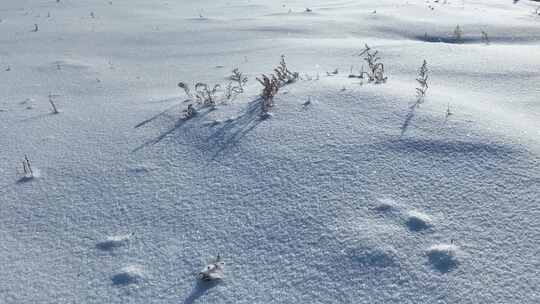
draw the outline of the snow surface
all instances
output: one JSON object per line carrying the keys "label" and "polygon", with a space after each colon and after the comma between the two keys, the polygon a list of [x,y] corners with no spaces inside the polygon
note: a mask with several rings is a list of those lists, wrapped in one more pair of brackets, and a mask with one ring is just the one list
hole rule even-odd
{"label": "snow surface", "polygon": [[[247,0],[166,1],[162,0],[2,0],[0,6],[0,133],[0,303],[540,303],[540,281],[540,16],[534,14],[537,1],[459,0],[445,1]],[[245,94],[215,110],[199,108],[197,117],[183,121],[186,97],[176,83],[226,83],[231,70],[237,67],[249,77]],[[257,95],[261,89],[253,77],[272,71],[284,53],[290,68],[301,73],[303,79],[280,90],[269,118],[260,119]],[[356,73],[364,62],[358,55],[366,43],[379,51],[389,80],[377,86],[346,77],[352,65]],[[200,282],[198,272],[219,253],[228,269],[220,282]],[[430,86],[424,102],[415,107],[416,72],[425,58],[430,70]],[[27,154],[38,177],[23,179],[21,162]],[[456,43],[453,32],[458,23],[463,31],[463,43]],[[61,113],[52,116],[49,94]],[[490,45],[482,43],[481,30],[489,33]],[[337,68],[338,75],[326,76]]]}

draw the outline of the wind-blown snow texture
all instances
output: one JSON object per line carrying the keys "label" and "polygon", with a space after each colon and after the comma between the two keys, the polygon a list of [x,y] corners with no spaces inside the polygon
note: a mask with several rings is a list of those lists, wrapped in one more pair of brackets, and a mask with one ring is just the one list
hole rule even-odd
{"label": "wind-blown snow texture", "polygon": [[[536,2],[479,0],[429,1],[335,1],[205,0],[200,1],[86,0],[36,1],[4,0],[0,6],[0,231],[0,303],[540,303],[540,232],[540,16],[533,14]],[[186,97],[176,85],[179,81],[225,84],[234,66],[250,76],[245,94],[213,111],[203,107],[193,119],[182,121]],[[303,79],[280,90],[270,119],[259,119],[257,74],[271,72],[283,53],[291,69],[302,73]],[[365,42],[379,51],[389,77],[386,84],[374,85],[347,78],[351,64],[356,72],[364,62],[358,55]],[[227,265],[222,282],[198,282],[197,273],[219,254]],[[430,87],[424,102],[414,109],[416,72],[425,58],[430,69]],[[38,177],[23,179],[21,162],[27,154]],[[452,33],[458,23],[463,31],[463,43],[456,43]],[[49,94],[61,113],[50,114]],[[487,32],[492,44],[483,45],[481,31]],[[337,67],[340,74],[326,76]]]}

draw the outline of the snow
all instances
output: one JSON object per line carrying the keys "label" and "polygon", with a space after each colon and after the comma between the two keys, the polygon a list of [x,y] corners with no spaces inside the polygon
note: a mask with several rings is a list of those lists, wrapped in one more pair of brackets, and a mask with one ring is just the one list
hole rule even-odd
{"label": "snow", "polygon": [[[538,2],[477,0],[437,2],[420,0],[336,1],[204,0],[200,1],[86,0],[37,1],[3,0],[0,10],[0,93],[0,274],[0,303],[493,303],[539,303],[540,235],[540,90],[540,16],[533,14]],[[178,82],[226,85],[234,67],[250,78],[243,94],[213,110],[197,106],[198,115],[183,120],[188,103]],[[268,119],[260,118],[260,86],[254,77],[273,71],[284,53],[289,68],[303,78],[280,89]],[[377,85],[346,77],[352,67],[356,74],[365,62],[358,55],[366,44],[379,51],[388,81]],[[218,253],[228,267],[222,281],[199,281],[198,274]],[[416,73],[425,58],[431,74],[425,102],[415,106]],[[20,164],[28,154],[35,178],[25,178]],[[463,31],[463,43],[455,43],[452,34],[458,24]],[[50,94],[61,113],[51,115]],[[483,44],[480,31],[488,32],[490,45]]]}
{"label": "snow", "polygon": [[124,285],[136,283],[140,282],[144,277],[144,272],[141,267],[142,266],[136,265],[129,265],[121,269],[112,277],[112,281],[114,285]]}

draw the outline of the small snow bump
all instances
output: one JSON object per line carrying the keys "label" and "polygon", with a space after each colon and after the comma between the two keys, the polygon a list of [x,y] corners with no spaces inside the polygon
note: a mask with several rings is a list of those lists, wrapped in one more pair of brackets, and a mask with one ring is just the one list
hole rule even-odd
{"label": "small snow bump", "polygon": [[107,251],[112,250],[115,248],[123,246],[127,244],[132,235],[133,234],[128,234],[130,235],[120,235],[107,237],[106,239],[97,243],[96,247],[101,250]]}
{"label": "small snow bump", "polygon": [[421,212],[415,211],[409,211],[407,214],[406,224],[409,229],[413,231],[418,231],[427,229],[431,227],[432,226],[432,222],[431,218],[427,215]]}
{"label": "small snow bump", "polygon": [[204,123],[204,125],[211,127],[221,124],[223,122],[220,120],[209,120]]}
{"label": "small snow bump", "polygon": [[111,278],[114,285],[126,285],[131,284],[138,283],[144,279],[144,272],[142,267],[138,265],[130,265],[121,269],[115,274]]}
{"label": "small snow bump", "polygon": [[269,112],[265,112],[267,113],[261,113],[260,116],[262,119],[268,119],[273,117],[273,113]]}
{"label": "small snow bump", "polygon": [[429,261],[435,268],[441,272],[448,272],[452,270],[459,265],[459,261],[458,257],[460,252],[458,246],[451,244],[437,244],[428,248],[426,254],[428,257]]}
{"label": "small snow bump", "polygon": [[132,168],[128,170],[133,173],[140,174],[147,173],[156,169],[155,167],[143,165],[141,165]]}
{"label": "small snow bump", "polygon": [[398,209],[398,206],[396,202],[390,199],[380,199],[379,202],[379,204],[373,209],[379,212],[389,212],[394,211]]}
{"label": "small snow bump", "polygon": [[391,267],[399,265],[399,261],[396,252],[392,249],[386,248],[382,248],[375,246],[376,247],[368,248],[370,247],[356,249],[352,254],[352,258],[355,263],[356,264],[362,267],[381,268]]}
{"label": "small snow bump", "polygon": [[393,210],[396,208],[392,205],[387,203],[382,203],[380,204],[374,208],[376,211],[381,212],[388,212]]}
{"label": "small snow bump", "polygon": [[31,98],[27,98],[19,103],[22,105],[23,105],[35,102],[35,99]]}

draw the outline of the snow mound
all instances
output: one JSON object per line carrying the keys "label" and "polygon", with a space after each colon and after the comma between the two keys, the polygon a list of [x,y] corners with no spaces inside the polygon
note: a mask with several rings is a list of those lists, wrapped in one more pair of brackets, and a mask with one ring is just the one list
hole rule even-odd
{"label": "snow mound", "polygon": [[107,251],[112,250],[115,248],[123,246],[127,244],[132,235],[128,234],[129,235],[124,235],[110,236],[108,237],[104,240],[97,243],[96,247],[101,250]]}
{"label": "snow mound", "polygon": [[144,272],[141,266],[137,265],[130,265],[123,268],[118,272],[112,276],[112,281],[114,285],[124,285],[136,283],[140,282],[144,277]]}
{"label": "snow mound", "polygon": [[396,252],[393,248],[385,248],[377,246],[372,247],[360,248],[351,252],[354,263],[363,268],[385,268],[397,266],[399,265],[399,259]]}
{"label": "snow mound", "polygon": [[378,205],[373,209],[379,212],[389,212],[394,211],[398,209],[397,203],[394,201],[390,199],[383,199],[379,200],[379,205]]}
{"label": "snow mound", "polygon": [[458,255],[459,257],[459,249],[456,245],[450,244],[437,244],[429,247],[426,253],[428,257],[430,263],[438,270],[442,272],[448,272],[452,270],[458,266],[459,262]]}
{"label": "snow mound", "polygon": [[379,212],[389,212],[395,209],[396,208],[392,205],[387,203],[382,203],[373,209]]}
{"label": "snow mound", "polygon": [[419,231],[427,229],[433,226],[432,222],[432,218],[428,215],[422,212],[414,210],[408,210],[404,207],[392,200],[388,199],[383,199],[385,200],[380,200],[378,205],[372,209],[384,215],[384,216],[389,215],[393,217],[394,219],[399,221],[400,225],[404,222],[408,229],[412,231]]}
{"label": "snow mound", "polygon": [[421,212],[412,210],[414,211],[411,211],[407,212],[407,215],[406,224],[409,229],[413,231],[418,231],[427,229],[431,227],[432,226],[432,222],[431,218],[427,215]]}

